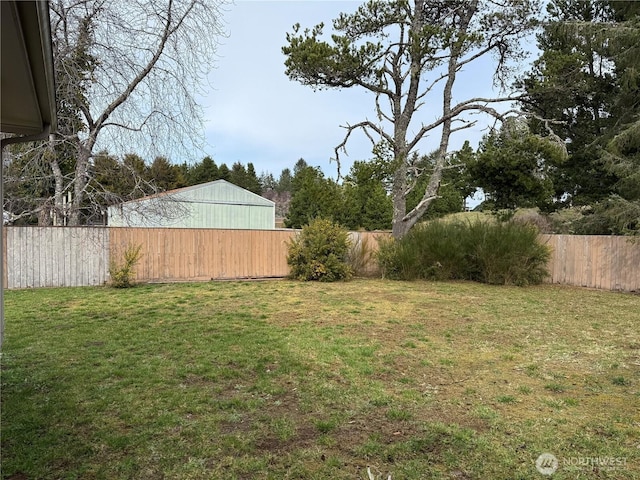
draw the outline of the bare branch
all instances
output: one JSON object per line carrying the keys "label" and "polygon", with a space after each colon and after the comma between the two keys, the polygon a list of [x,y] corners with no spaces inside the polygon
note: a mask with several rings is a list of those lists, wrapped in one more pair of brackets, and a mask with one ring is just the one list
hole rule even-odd
{"label": "bare branch", "polygon": [[[490,98],[482,98],[478,97],[462,102],[450,109],[449,113],[442,116],[435,121],[427,125],[423,125],[418,132],[408,144],[410,150],[414,149],[419,142],[428,132],[437,128],[446,122],[451,121],[464,112],[470,111],[475,113],[482,112],[498,119],[504,118],[507,113],[514,112],[513,110],[503,113],[499,112],[494,108],[488,106],[489,103],[501,103],[515,101],[521,97],[505,97],[492,99]],[[475,103],[477,102],[485,102],[483,103]]]}
{"label": "bare branch", "polygon": [[371,142],[373,147],[377,143],[370,133],[369,129],[374,131],[378,135],[391,144],[393,140],[382,128],[367,120],[354,125],[341,126],[347,129],[345,136],[340,144],[334,148],[335,158],[333,159],[337,164],[338,173],[337,175],[339,180],[341,178],[340,169],[341,165],[340,160],[340,151],[343,151],[346,155],[346,145],[352,133],[358,129],[362,130],[363,132]]}
{"label": "bare branch", "polygon": [[[31,195],[59,211],[63,194],[73,189],[70,224],[80,224],[82,210],[98,210],[113,199],[107,192],[102,192],[93,181],[93,154],[98,145],[107,145],[121,155],[135,148],[164,154],[181,149],[186,155],[193,154],[202,138],[202,114],[196,98],[201,83],[212,66],[218,37],[223,34],[221,27],[221,8],[227,0],[150,0],[143,2],[136,0],[52,0],[50,4],[57,96],[60,109],[58,116],[59,134],[53,146],[56,155],[36,154],[38,164],[46,166],[47,174],[41,188],[55,190],[53,197]],[[38,208],[44,215],[49,208]],[[70,164],[75,170],[69,175]],[[42,151],[51,147],[39,146]]]}

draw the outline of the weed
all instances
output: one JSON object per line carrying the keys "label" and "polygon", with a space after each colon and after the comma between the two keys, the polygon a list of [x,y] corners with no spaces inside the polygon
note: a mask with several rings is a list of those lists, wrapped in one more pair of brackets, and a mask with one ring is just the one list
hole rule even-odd
{"label": "weed", "polygon": [[566,388],[561,384],[557,383],[549,383],[544,386],[545,389],[555,393],[559,393],[564,392]]}
{"label": "weed", "polygon": [[499,414],[495,410],[488,406],[484,405],[478,405],[474,410],[475,415],[479,418],[485,420],[493,421],[499,419]]}
{"label": "weed", "polygon": [[356,277],[374,276],[378,274],[377,269],[371,266],[377,262],[372,261],[374,254],[374,250],[369,240],[369,237],[359,237],[357,233],[352,235],[352,238],[347,256],[347,262]]}
{"label": "weed", "polygon": [[287,441],[295,436],[296,430],[295,423],[291,419],[284,417],[286,418],[277,418],[270,420],[271,428],[272,430],[279,440],[283,441]]}
{"label": "weed", "polygon": [[389,409],[386,414],[387,419],[394,421],[405,421],[409,420],[414,417],[409,411],[401,409]]}
{"label": "weed", "polygon": [[319,419],[314,422],[314,425],[316,429],[320,432],[324,434],[328,433],[335,429],[337,425],[336,424],[335,420],[329,419],[330,420],[323,419]]}
{"label": "weed", "polygon": [[612,382],[614,385],[621,386],[626,386],[630,385],[630,382],[622,376],[618,376],[613,378],[612,377]]}
{"label": "weed", "polygon": [[391,398],[387,396],[377,396],[379,397],[374,398],[370,401],[373,406],[380,407],[387,406],[391,404]]}
{"label": "weed", "polygon": [[134,284],[135,268],[142,256],[142,245],[138,245],[128,244],[119,255],[115,249],[109,264],[109,273],[111,281],[110,285],[116,288],[131,288]]}

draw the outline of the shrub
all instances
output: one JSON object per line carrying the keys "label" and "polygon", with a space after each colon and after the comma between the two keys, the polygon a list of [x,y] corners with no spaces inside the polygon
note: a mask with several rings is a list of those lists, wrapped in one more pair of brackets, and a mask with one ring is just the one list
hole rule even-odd
{"label": "shrub", "polygon": [[630,201],[618,196],[613,196],[581,211],[584,215],[579,219],[573,222],[573,228],[575,233],[581,235],[640,235],[640,201]]}
{"label": "shrub", "polygon": [[549,217],[540,213],[537,209],[523,209],[515,212],[513,219],[514,222],[525,225],[529,225],[537,228],[540,233],[553,233],[553,224]]}
{"label": "shrub", "polygon": [[553,213],[549,216],[554,233],[584,235],[617,235],[640,236],[640,200],[630,201],[617,196],[612,196],[601,201],[588,206],[566,208]]}
{"label": "shrub", "polygon": [[537,228],[530,225],[524,225],[514,222],[492,224],[482,224],[469,225],[469,235],[473,240],[472,261],[476,267],[477,276],[472,279],[485,283],[494,284],[517,285],[521,286],[541,283],[548,274],[546,266],[550,256],[549,248],[540,242]]}
{"label": "shrub", "polygon": [[419,278],[435,280],[462,279],[471,279],[471,274],[465,270],[469,267],[464,223],[458,222],[449,222],[438,220],[412,228],[401,240],[388,239],[381,242],[379,248],[378,262],[384,276],[389,278],[409,280]]}
{"label": "shrub", "polygon": [[136,245],[128,244],[121,255],[114,255],[121,258],[117,259],[113,258],[110,261],[109,272],[111,280],[111,286],[118,288],[129,288],[134,285],[135,267],[139,261],[142,255],[141,253],[142,245]]}
{"label": "shrub", "polygon": [[337,224],[329,220],[318,218],[303,227],[302,231],[290,242],[287,260],[288,264],[291,268],[290,277],[299,280],[310,280],[331,282],[350,278],[352,274],[351,268],[346,261],[350,247],[348,232]]}
{"label": "shrub", "polygon": [[494,284],[524,285],[540,283],[547,274],[546,266],[550,253],[547,247],[539,242],[537,228],[513,222],[502,223],[482,222],[469,223],[434,221],[416,227],[400,240],[389,239],[381,242],[378,255],[378,261],[383,275],[391,278],[407,280],[418,279],[441,280],[462,279]]}

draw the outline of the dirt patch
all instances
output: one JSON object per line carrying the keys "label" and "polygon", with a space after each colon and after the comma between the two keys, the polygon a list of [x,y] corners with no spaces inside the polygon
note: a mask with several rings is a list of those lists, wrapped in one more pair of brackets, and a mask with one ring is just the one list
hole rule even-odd
{"label": "dirt patch", "polygon": [[297,427],[295,433],[292,437],[285,439],[279,438],[274,435],[267,435],[256,442],[256,448],[263,451],[268,451],[274,453],[279,453],[302,449],[309,447],[315,446],[321,434],[314,426],[306,422]]}

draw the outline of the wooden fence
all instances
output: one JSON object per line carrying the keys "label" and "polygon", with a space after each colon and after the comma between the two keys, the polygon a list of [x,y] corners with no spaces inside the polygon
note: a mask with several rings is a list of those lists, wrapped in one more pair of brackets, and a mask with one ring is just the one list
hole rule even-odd
{"label": "wooden fence", "polygon": [[[127,228],[111,228],[110,239],[112,258],[120,258],[127,246],[142,245],[142,256],[137,268],[137,281],[194,281],[247,278],[280,278],[288,275],[289,269],[286,259],[289,242],[297,232],[293,230],[235,230],[201,229]],[[351,236],[354,243],[372,248],[377,248],[376,236],[385,234],[362,232],[352,232]],[[363,270],[370,272],[376,267],[370,251],[364,258]]]}
{"label": "wooden fence", "polygon": [[137,281],[198,281],[218,279],[283,277],[289,272],[286,258],[287,242],[296,232],[283,230],[239,230],[193,229],[137,228],[111,228],[110,245],[115,258],[119,258],[127,246],[142,245],[142,256],[137,267]]}
{"label": "wooden fence", "polygon": [[34,227],[5,227],[5,237],[3,257],[4,261],[4,284],[9,288],[28,288],[62,286],[88,286],[104,284],[108,278],[109,246],[109,231],[105,228],[92,228],[88,227],[74,228]]}
{"label": "wooden fence", "polygon": [[548,266],[550,274],[548,282],[609,290],[634,291],[640,291],[640,239],[627,237],[614,236],[541,235],[542,240],[552,248],[552,256]]}
{"label": "wooden fence", "polygon": [[[127,246],[142,245],[142,257],[136,269],[136,279],[141,282],[201,281],[225,279],[285,277],[289,271],[286,259],[288,242],[296,232],[289,230],[228,230],[198,229],[54,227],[5,227],[5,284],[9,288],[23,288],[57,286],[101,285],[108,281],[109,259],[118,260]],[[634,242],[626,237],[543,235],[542,239],[554,250],[549,265],[549,282],[611,290],[640,291],[640,241]],[[351,234],[353,242],[374,249],[378,246],[375,238],[389,234],[358,232]],[[363,259],[365,270],[371,272],[376,268],[371,254]]]}

